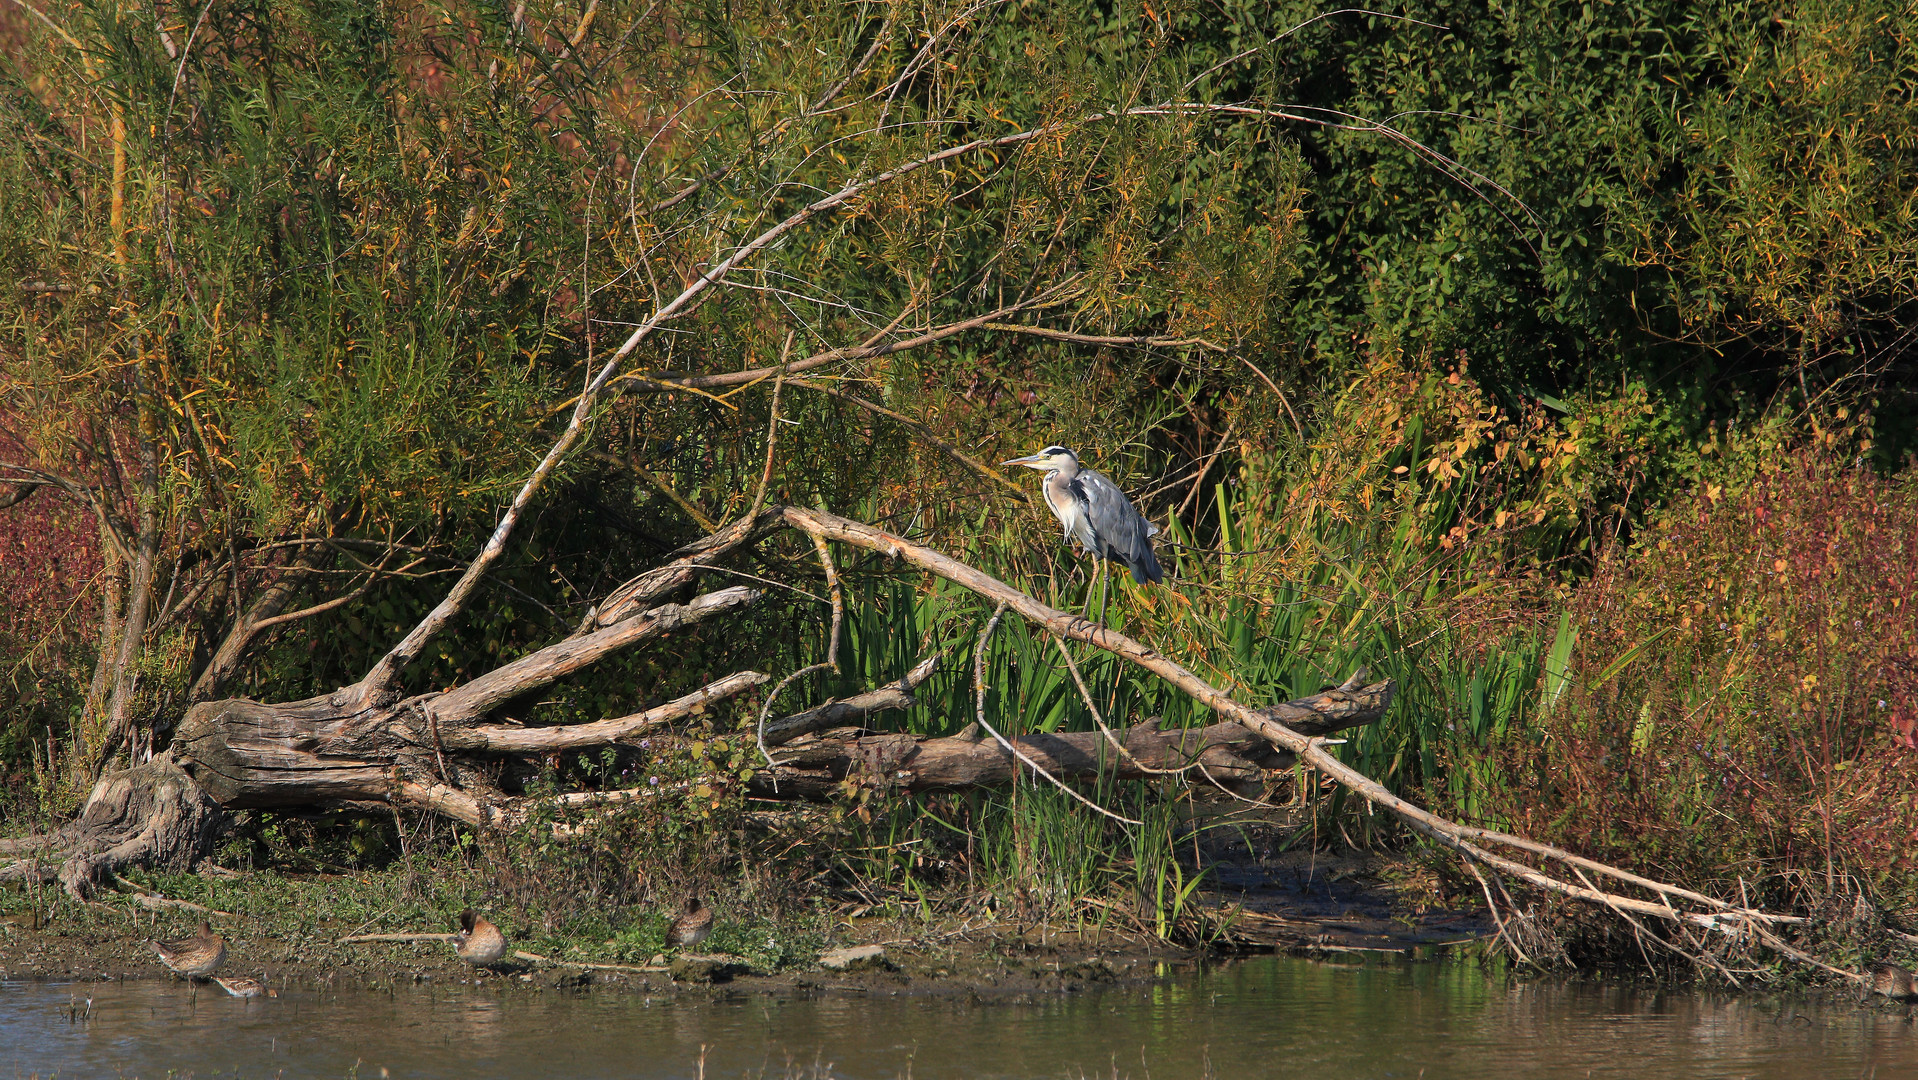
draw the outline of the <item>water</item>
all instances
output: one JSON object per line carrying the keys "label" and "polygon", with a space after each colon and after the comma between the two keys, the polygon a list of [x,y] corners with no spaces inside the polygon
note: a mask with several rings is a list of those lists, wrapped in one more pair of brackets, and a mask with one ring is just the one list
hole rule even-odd
{"label": "water", "polygon": [[[278,999],[243,1001],[174,983],[0,984],[0,1077],[414,1077],[699,1078],[722,1078],[1111,1078],[1474,1078],[1918,1078],[1918,1034],[1908,1013],[1684,992],[1645,992],[1588,983],[1490,979],[1472,964],[1344,965],[1273,956],[1158,985],[1107,989],[1022,1003],[937,996],[743,996],[730,1001],[664,1001],[624,992],[539,992],[455,986],[384,991],[290,992]],[[91,1018],[69,1021],[70,1002],[90,997]]]}

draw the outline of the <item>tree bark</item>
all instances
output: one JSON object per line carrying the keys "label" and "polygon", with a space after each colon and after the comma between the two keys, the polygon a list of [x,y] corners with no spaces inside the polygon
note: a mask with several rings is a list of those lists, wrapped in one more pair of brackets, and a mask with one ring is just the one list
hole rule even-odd
{"label": "tree bark", "polygon": [[171,871],[184,871],[210,852],[229,825],[225,811],[189,776],[164,754],[132,768],[111,773],[97,782],[77,817],[50,836],[0,842],[0,856],[11,856],[17,861],[0,869],[0,880],[58,879],[70,894],[83,899],[124,867],[144,864]]}
{"label": "tree bark", "polygon": [[[1005,745],[970,728],[958,736],[939,738],[840,731],[794,739],[774,768],[759,771],[751,781],[751,793],[764,797],[823,799],[845,790],[848,783],[913,792],[952,790],[1009,784],[1020,771],[1030,771]],[[1024,735],[1010,740],[1027,758],[1060,780],[1141,779],[1188,768],[1193,780],[1232,789],[1266,780],[1275,771],[1289,769],[1296,759],[1237,721],[1190,729],[1162,729],[1152,720],[1107,735],[1100,731]],[[1383,715],[1394,693],[1389,680],[1360,688],[1331,690],[1283,705],[1294,730],[1311,737],[1371,723]]]}

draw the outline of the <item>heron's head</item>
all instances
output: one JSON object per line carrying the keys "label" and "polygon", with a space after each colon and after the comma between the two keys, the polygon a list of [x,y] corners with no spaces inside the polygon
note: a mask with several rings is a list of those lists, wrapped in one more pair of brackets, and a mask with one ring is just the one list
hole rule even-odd
{"label": "heron's head", "polygon": [[1021,465],[1041,471],[1068,470],[1077,468],[1078,460],[1073,451],[1053,444],[1036,453],[1001,463],[1007,465]]}

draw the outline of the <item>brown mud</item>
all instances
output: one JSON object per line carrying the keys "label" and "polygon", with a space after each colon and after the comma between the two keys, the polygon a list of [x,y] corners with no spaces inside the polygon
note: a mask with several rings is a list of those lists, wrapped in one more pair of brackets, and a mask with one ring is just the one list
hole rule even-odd
{"label": "brown mud", "polygon": [[[922,921],[868,918],[840,922],[833,946],[881,945],[885,958],[866,970],[755,971],[745,962],[717,956],[654,971],[647,965],[599,965],[519,959],[490,971],[476,971],[456,959],[447,941],[342,943],[355,927],[268,927],[246,918],[212,919],[229,943],[222,974],[256,976],[272,987],[380,987],[406,983],[465,982],[507,988],[604,988],[660,995],[759,993],[921,994],[1020,997],[1167,978],[1217,956],[1277,951],[1431,956],[1442,948],[1483,940],[1492,930],[1483,912],[1423,908],[1416,867],[1386,856],[1316,852],[1254,852],[1241,848],[1239,858],[1210,861],[1207,891],[1198,897],[1197,939],[1178,946],[1135,931],[1056,929],[1056,923],[1021,923],[1013,918],[930,927]],[[129,914],[103,925],[81,926],[62,919],[37,928],[29,915],[0,916],[0,980],[83,981],[172,978],[145,940],[170,933],[195,913]]]}

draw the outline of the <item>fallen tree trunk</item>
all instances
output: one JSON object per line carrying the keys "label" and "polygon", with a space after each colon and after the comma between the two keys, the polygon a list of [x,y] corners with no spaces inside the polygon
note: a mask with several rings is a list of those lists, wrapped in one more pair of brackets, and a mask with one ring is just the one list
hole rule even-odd
{"label": "fallen tree trunk", "polygon": [[[789,744],[775,766],[754,774],[750,792],[763,797],[823,799],[845,791],[850,784],[911,793],[1004,785],[1034,765],[1060,780],[1141,779],[1184,770],[1194,779],[1234,790],[1263,785],[1273,772],[1290,768],[1297,758],[1272,746],[1264,737],[1235,722],[1188,729],[1163,729],[1151,721],[1108,734],[1102,731],[1028,734],[1010,740],[1011,748],[973,728],[957,736],[938,738],[842,731],[804,737]],[[1302,732],[1317,736],[1373,722],[1383,715],[1392,698],[1393,684],[1383,681],[1366,687],[1343,687],[1287,703],[1286,709]]]}
{"label": "fallen tree trunk", "polygon": [[609,625],[598,624],[445,693],[389,701],[348,687],[322,697],[275,704],[232,698],[193,705],[176,728],[171,745],[148,762],[101,778],[74,820],[51,834],[0,843],[0,854],[15,861],[0,868],[0,879],[58,878],[75,897],[84,897],[129,865],[151,865],[184,870],[212,849],[234,810],[299,808],[431,811],[483,829],[517,821],[519,800],[493,783],[490,762],[504,755],[532,755],[631,738],[767,682],[765,674],[740,672],[640,714],[571,727],[537,728],[506,722],[481,723],[492,709],[622,648],[659,637],[750,604],[760,595],[750,588],[735,587],[701,595],[688,603],[625,609],[625,617]]}

